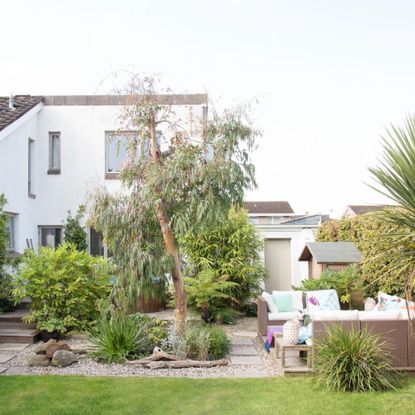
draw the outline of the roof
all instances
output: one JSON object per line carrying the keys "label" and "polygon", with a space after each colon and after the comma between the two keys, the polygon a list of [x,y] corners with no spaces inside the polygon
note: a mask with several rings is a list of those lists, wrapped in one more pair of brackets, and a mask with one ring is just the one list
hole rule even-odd
{"label": "roof", "polygon": [[288,220],[281,222],[281,224],[303,225],[320,225],[320,224],[329,220],[329,215],[315,214],[313,215],[300,215],[294,216]]}
{"label": "roof", "polygon": [[347,208],[357,215],[362,215],[370,212],[379,211],[392,206],[388,205],[385,205],[381,204],[379,205],[348,205]]}
{"label": "roof", "polygon": [[42,101],[42,97],[36,97],[28,95],[17,95],[13,97],[13,101],[15,109],[13,110],[9,108],[9,97],[0,97],[0,131],[2,130],[17,120],[27,112],[38,104]]}
{"label": "roof", "polygon": [[248,211],[249,214],[293,214],[294,212],[288,201],[252,201],[248,202],[244,202],[244,206]]}
{"label": "roof", "polygon": [[300,256],[298,261],[309,261],[313,257],[317,263],[344,264],[348,264],[360,262],[362,255],[353,242],[307,242],[305,247]]}

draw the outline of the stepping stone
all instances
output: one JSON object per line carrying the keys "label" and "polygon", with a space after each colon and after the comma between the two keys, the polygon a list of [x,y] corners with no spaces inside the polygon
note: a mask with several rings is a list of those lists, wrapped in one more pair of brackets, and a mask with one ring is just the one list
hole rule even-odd
{"label": "stepping stone", "polygon": [[249,368],[247,369],[239,368],[235,368],[233,373],[235,377],[246,378],[257,378],[268,377],[268,375],[265,371],[258,369],[254,368],[254,369]]}
{"label": "stepping stone", "polygon": [[6,372],[8,368],[5,366],[0,366],[0,374],[5,373]]}
{"label": "stepping stone", "polygon": [[6,363],[7,362],[17,356],[15,355],[17,354],[5,353],[0,353],[0,364]]}
{"label": "stepping stone", "polygon": [[230,355],[243,356],[257,356],[257,352],[254,347],[235,346],[231,348]]}
{"label": "stepping stone", "polygon": [[261,363],[261,359],[257,356],[230,356],[232,366],[233,365],[260,365]]}
{"label": "stepping stone", "polygon": [[20,351],[24,349],[30,345],[29,343],[0,343],[0,351]]}
{"label": "stepping stone", "polygon": [[242,338],[232,338],[231,340],[231,344],[234,346],[252,346],[253,344],[253,343],[252,339]]}
{"label": "stepping stone", "polygon": [[234,333],[234,336],[239,337],[245,337],[254,339],[258,336],[257,332],[253,331],[239,331]]}

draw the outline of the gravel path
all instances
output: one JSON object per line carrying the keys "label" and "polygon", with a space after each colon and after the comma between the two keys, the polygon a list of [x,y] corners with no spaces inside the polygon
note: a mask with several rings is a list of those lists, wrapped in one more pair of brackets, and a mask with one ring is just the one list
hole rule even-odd
{"label": "gravel path", "polygon": [[[265,351],[260,341],[256,336],[256,318],[245,318],[239,320],[237,325],[224,327],[234,345],[229,357],[230,365],[222,367],[206,368],[162,369],[153,370],[126,364],[107,364],[99,363],[85,355],[79,355],[79,361],[66,368],[49,367],[39,368],[27,366],[27,359],[32,356],[35,345],[30,345],[22,350],[10,351],[0,351],[0,375],[19,375],[38,374],[104,376],[111,376],[180,377],[203,378],[234,377],[262,377],[278,375],[277,368],[271,358]],[[88,345],[85,340],[71,339],[67,343],[73,348],[83,348]],[[11,359],[3,362],[1,358],[11,354],[16,355]],[[249,364],[244,364],[245,360]]]}

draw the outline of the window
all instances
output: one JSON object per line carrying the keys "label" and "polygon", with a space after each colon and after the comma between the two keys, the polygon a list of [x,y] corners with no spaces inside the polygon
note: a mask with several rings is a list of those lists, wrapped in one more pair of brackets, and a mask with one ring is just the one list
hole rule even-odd
{"label": "window", "polygon": [[59,246],[62,242],[62,227],[54,226],[40,226],[39,229],[39,237],[40,245],[44,247],[48,247],[55,248]]}
{"label": "window", "polygon": [[92,228],[90,228],[90,254],[93,256],[104,256],[104,251],[103,238],[101,233]]}
{"label": "window", "polygon": [[49,165],[48,174],[60,174],[61,166],[61,137],[60,132],[49,132]]}
{"label": "window", "polygon": [[15,232],[16,228],[15,223],[15,215],[11,214],[6,214],[8,217],[8,221],[6,225],[6,227],[8,238],[8,243],[7,250],[11,252],[16,250],[15,241]]}
{"label": "window", "polygon": [[35,183],[34,179],[35,165],[35,142],[34,140],[29,138],[28,143],[28,197],[33,198],[35,198]]}

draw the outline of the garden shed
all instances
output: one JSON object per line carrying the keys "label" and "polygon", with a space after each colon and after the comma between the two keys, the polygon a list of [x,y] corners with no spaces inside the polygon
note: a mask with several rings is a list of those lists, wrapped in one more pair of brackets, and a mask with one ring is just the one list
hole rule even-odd
{"label": "garden shed", "polygon": [[362,254],[353,242],[307,242],[299,258],[299,261],[308,262],[308,278],[318,278],[324,270],[337,271],[343,269],[352,264],[360,262],[362,258]]}

